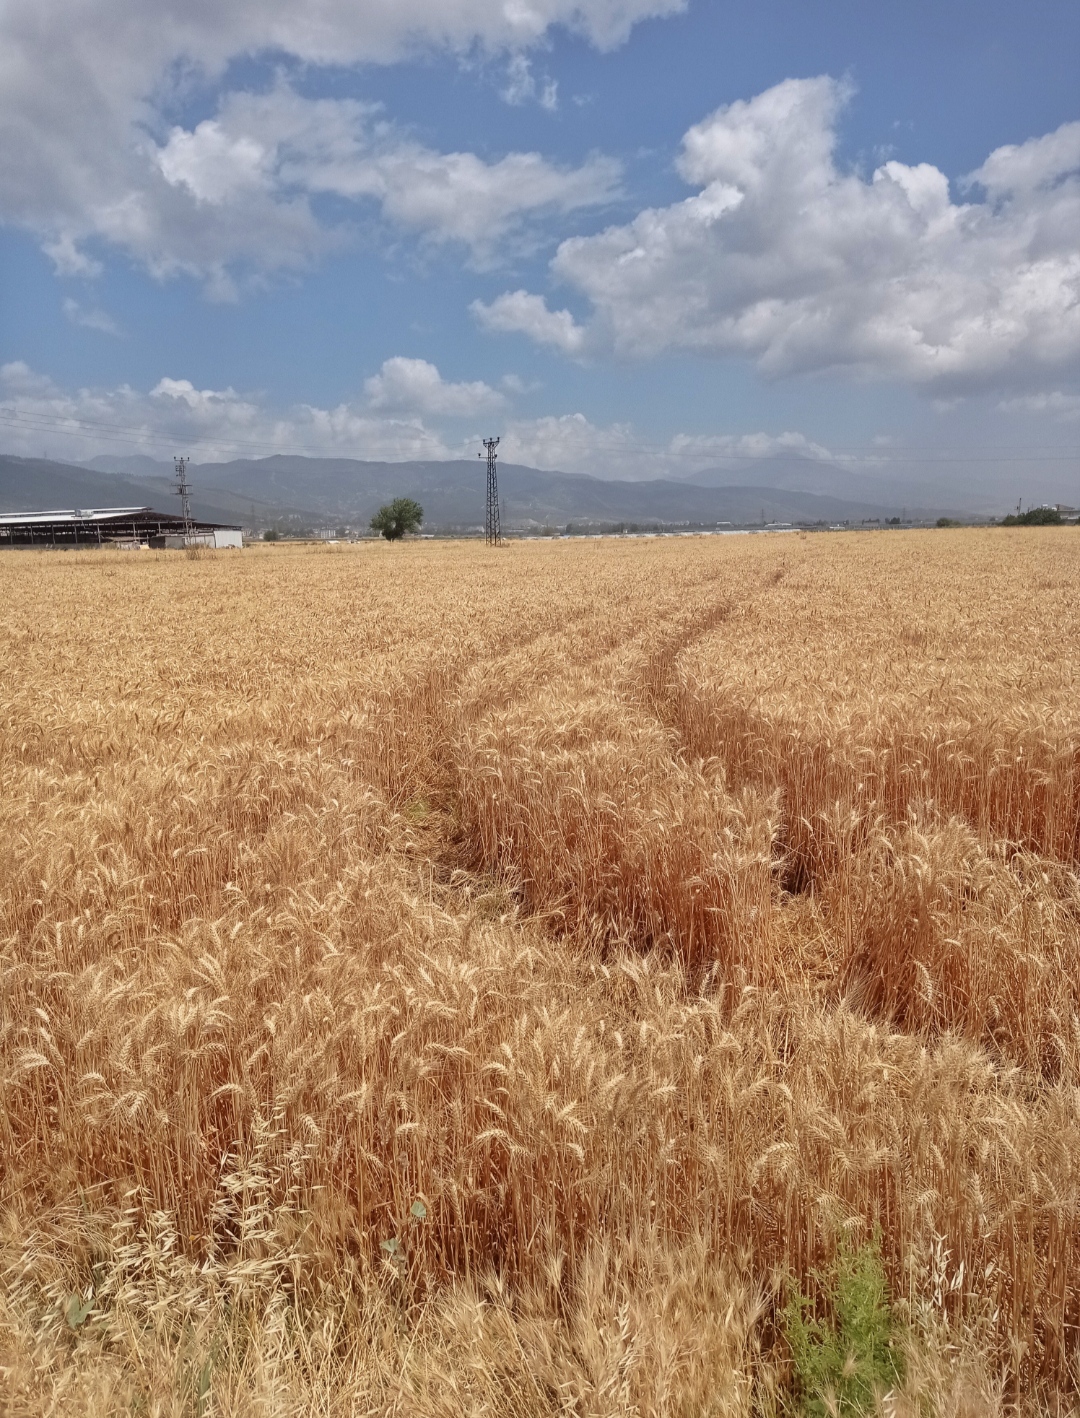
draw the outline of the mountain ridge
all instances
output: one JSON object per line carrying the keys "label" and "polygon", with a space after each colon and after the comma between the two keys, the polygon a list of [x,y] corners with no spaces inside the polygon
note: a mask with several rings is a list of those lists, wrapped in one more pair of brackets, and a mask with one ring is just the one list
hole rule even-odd
{"label": "mountain ridge", "polygon": [[[179,505],[175,492],[167,479],[137,479],[46,459],[0,454],[0,513],[33,512],[79,508],[121,506],[150,506],[159,511],[179,511]],[[249,504],[228,495],[208,496],[202,488],[195,488],[191,502],[193,515],[200,520],[246,525],[251,522]]]}
{"label": "mountain ridge", "polygon": [[[276,455],[269,458],[189,465],[193,510],[200,518],[257,528],[271,525],[364,527],[379,506],[397,495],[409,495],[422,502],[427,527],[474,530],[483,523],[484,481],[482,464],[463,460],[388,463],[350,459],[318,459]],[[901,514],[901,507],[858,497],[835,497],[802,489],[759,485],[718,485],[669,479],[617,480],[531,468],[507,462],[499,465],[504,528],[525,531],[567,525],[759,525],[766,523],[828,524],[883,520]],[[0,511],[31,511],[64,506],[151,505],[163,511],[175,506],[171,465],[137,455],[98,458],[81,465],[0,455]],[[908,515],[925,520],[949,508],[908,509]]]}
{"label": "mountain ridge", "polygon": [[[831,522],[900,516],[903,503],[867,495],[860,485],[857,495],[839,497],[797,486],[729,483],[711,485],[704,474],[693,480],[657,479],[617,480],[499,462],[504,526],[524,529],[575,522],[652,522],[672,524],[730,522],[746,525],[769,521]],[[473,527],[483,522],[483,465],[465,460],[389,462],[276,455],[266,458],[191,465],[190,477],[210,490],[226,489],[232,496],[302,507],[325,518],[365,523],[381,503],[397,495],[414,496],[423,504],[429,525]],[[97,466],[164,470],[167,466],[148,459],[103,457],[93,460]],[[928,517],[950,509],[933,505],[911,509],[909,515]]]}

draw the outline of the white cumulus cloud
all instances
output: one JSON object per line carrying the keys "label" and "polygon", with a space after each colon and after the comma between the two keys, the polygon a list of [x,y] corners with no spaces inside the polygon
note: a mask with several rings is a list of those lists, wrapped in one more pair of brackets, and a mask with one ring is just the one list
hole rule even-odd
{"label": "white cumulus cloud", "polygon": [[651,441],[629,422],[599,425],[580,412],[508,421],[501,451],[508,460],[546,469],[585,472],[599,477],[629,479],[683,478],[702,470],[727,465],[732,471],[731,483],[742,483],[744,473],[757,462],[786,456],[812,463],[856,466],[868,472],[881,461],[876,457],[835,451],[799,432],[726,434],[690,434],[677,432],[664,442]]}
{"label": "white cumulus cloud", "polygon": [[503,433],[500,454],[506,461],[545,469],[585,473],[605,477],[634,478],[663,475],[662,462],[629,424],[620,423],[604,426],[593,424],[583,413],[562,414],[512,421]]}
{"label": "white cumulus cloud", "polygon": [[[514,55],[541,41],[554,25],[569,28],[602,49],[621,43],[638,20],[682,9],[684,0],[533,0],[521,5],[498,0],[364,0],[232,0],[226,5],[192,6],[188,0],[100,0],[92,6],[73,6],[64,0],[9,0],[0,7],[0,219],[36,231],[62,274],[92,275],[99,266],[93,243],[117,244],[160,274],[183,270],[205,274],[227,293],[226,265],[246,261],[262,269],[301,265],[324,250],[328,240],[306,199],[310,192],[340,190],[331,162],[323,186],[303,180],[313,149],[296,139],[299,162],[292,190],[284,179],[280,150],[264,131],[244,130],[225,97],[221,115],[188,131],[176,128],[161,142],[164,113],[195,83],[220,83],[233,59],[272,54],[316,68],[392,62],[432,49]],[[366,174],[350,179],[360,195],[376,197],[391,220],[472,242],[476,229],[462,213],[465,187],[482,188],[477,206],[493,206],[489,188],[511,184],[509,225],[523,212],[572,209],[584,199],[582,183],[599,189],[612,182],[612,168],[586,164],[585,176],[561,173],[529,154],[510,155],[500,173],[471,154],[437,155],[418,148],[373,158]],[[355,126],[356,109],[308,109],[324,128],[314,141],[325,148],[326,128]],[[409,173],[419,169],[415,190],[408,190]],[[554,103],[554,89],[547,88],[539,100]],[[536,183],[535,200],[524,188]]]}
{"label": "white cumulus cloud", "polygon": [[567,309],[550,311],[542,297],[521,289],[501,295],[488,305],[478,299],[471,303],[470,310],[483,328],[495,332],[520,332],[529,336],[538,343],[551,345],[568,354],[578,354],[583,350],[586,333]]}
{"label": "white cumulus cloud", "polygon": [[587,327],[560,343],[540,298],[517,291],[476,312],[490,329],[516,328],[569,351],[606,344],[620,354],[646,356],[669,350],[750,357],[770,376],[830,368],[898,379],[945,394],[985,386],[1037,388],[1080,356],[1080,123],[1067,124],[1052,134],[994,152],[963,184],[966,200],[953,200],[947,176],[929,164],[884,163],[869,179],[836,165],[837,118],[849,95],[844,84],[822,77],[784,82],[754,98],[722,107],[685,134],[678,165],[682,177],[699,190],[679,203],[643,211],[630,223],[562,242],[551,265],[556,278],[586,296],[594,309]]}
{"label": "white cumulus cloud", "polygon": [[[185,450],[201,461],[291,453],[386,460],[475,458],[480,437],[491,430],[478,424],[462,433],[460,421],[502,410],[500,456],[509,463],[628,479],[684,476],[695,469],[715,466],[725,455],[755,458],[786,451],[829,461],[829,450],[797,433],[712,436],[678,434],[665,442],[651,442],[629,423],[596,424],[580,412],[520,418],[507,415],[504,397],[485,383],[444,381],[436,365],[396,356],[366,382],[362,397],[327,409],[309,404],[274,409],[260,395],[198,386],[185,377],[164,376],[147,393],[131,387],[66,389],[20,360],[0,367],[0,422],[8,451],[38,455],[47,446],[52,457],[75,462],[102,453],[145,453],[163,459]],[[513,392],[521,383],[511,378],[505,386]]]}
{"label": "white cumulus cloud", "polygon": [[328,409],[306,404],[275,410],[259,397],[230,389],[199,388],[186,378],[164,377],[147,393],[125,385],[109,388],[67,390],[19,360],[0,366],[0,421],[7,451],[38,456],[46,446],[54,459],[77,461],[105,452],[167,458],[179,451],[189,451],[200,461],[262,457],[281,452],[391,460],[442,459],[453,455],[440,431],[428,427],[418,415],[372,412],[360,402],[346,402]]}
{"label": "white cumulus cloud", "polygon": [[444,380],[435,365],[423,359],[397,356],[385,360],[379,372],[365,382],[365,391],[372,408],[419,414],[465,417],[502,407],[505,403],[505,397],[482,381],[456,382]]}
{"label": "white cumulus cloud", "polygon": [[[152,156],[167,186],[189,199],[187,228],[207,256],[215,243],[218,264],[245,255],[271,266],[293,264],[335,237],[315,220],[310,198],[329,193],[352,202],[375,204],[386,220],[435,242],[458,241],[482,261],[528,218],[568,212],[610,200],[618,188],[620,167],[610,159],[595,155],[577,168],[559,168],[535,153],[512,153],[490,163],[469,152],[440,153],[411,140],[369,106],[350,100],[307,99],[282,83],[266,94],[228,94],[216,115],[188,131],[176,126]],[[159,247],[170,234],[155,225],[151,241]]]}

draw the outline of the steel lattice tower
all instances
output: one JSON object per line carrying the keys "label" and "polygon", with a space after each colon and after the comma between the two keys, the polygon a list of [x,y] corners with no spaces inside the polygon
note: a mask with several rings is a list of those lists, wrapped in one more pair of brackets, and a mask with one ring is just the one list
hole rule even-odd
{"label": "steel lattice tower", "polygon": [[181,499],[184,528],[185,544],[190,545],[193,539],[193,532],[190,505],[190,487],[187,481],[186,472],[187,464],[190,460],[183,457],[177,457],[174,464],[176,477],[176,493]]}
{"label": "steel lattice tower", "polygon": [[489,545],[498,545],[502,542],[496,467],[496,448],[500,440],[496,437],[483,440],[483,445],[487,454],[487,488],[485,530],[486,540]]}

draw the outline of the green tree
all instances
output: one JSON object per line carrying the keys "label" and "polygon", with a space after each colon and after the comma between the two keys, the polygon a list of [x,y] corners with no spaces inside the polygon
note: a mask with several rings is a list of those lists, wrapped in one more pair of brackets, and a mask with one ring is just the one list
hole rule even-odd
{"label": "green tree", "polygon": [[1017,515],[1013,514],[1005,516],[1002,520],[1002,525],[1008,526],[1025,525],[1060,525],[1062,521],[1061,515],[1056,507],[1038,506]]}
{"label": "green tree", "polygon": [[418,530],[423,520],[423,509],[415,500],[405,497],[395,499],[380,508],[370,522],[371,528],[390,541],[402,538],[406,533]]}

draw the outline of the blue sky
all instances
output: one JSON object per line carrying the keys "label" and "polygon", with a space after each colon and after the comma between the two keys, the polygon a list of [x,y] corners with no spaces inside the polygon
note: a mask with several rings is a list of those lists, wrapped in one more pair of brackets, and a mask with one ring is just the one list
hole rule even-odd
{"label": "blue sky", "polygon": [[239,0],[225,8],[177,0],[7,0],[0,21],[0,447],[75,459],[103,452],[191,453],[198,459],[285,451],[387,458],[459,456],[490,430],[516,460],[613,476],[670,475],[787,452],[844,462],[873,476],[921,470],[988,488],[1080,499],[1080,10],[1073,3],[721,4],[667,0],[368,0]]}

